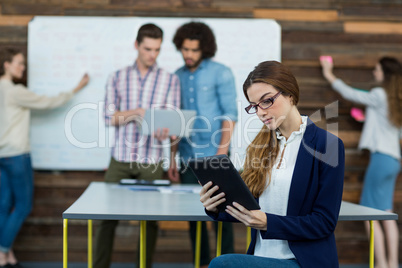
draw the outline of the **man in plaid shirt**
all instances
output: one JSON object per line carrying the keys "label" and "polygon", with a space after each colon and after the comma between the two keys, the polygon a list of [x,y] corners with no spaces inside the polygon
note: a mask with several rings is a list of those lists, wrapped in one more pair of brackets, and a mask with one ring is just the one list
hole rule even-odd
{"label": "man in plaid shirt", "polygon": [[[137,58],[133,64],[110,74],[106,86],[105,109],[105,124],[115,126],[115,143],[111,151],[112,156],[110,164],[105,176],[105,182],[118,182],[123,178],[132,178],[144,180],[151,180],[162,179],[163,171],[162,165],[163,149],[161,141],[168,137],[168,129],[158,130],[155,136],[142,136],[139,127],[139,120],[144,116],[146,109],[154,108],[180,108],[180,84],[177,76],[157,67],[156,60],[160,51],[163,35],[162,29],[153,24],[146,24],[140,27],[135,43],[135,47],[138,52]],[[114,235],[118,220],[103,220],[97,228],[94,268],[106,268],[110,267]],[[147,254],[146,267],[151,267],[153,254],[155,249],[158,227],[157,222],[148,220],[146,228],[146,250]]]}

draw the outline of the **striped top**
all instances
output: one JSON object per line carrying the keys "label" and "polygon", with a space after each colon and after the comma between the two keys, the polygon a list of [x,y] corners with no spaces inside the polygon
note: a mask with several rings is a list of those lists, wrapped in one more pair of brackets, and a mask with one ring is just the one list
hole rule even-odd
{"label": "striped top", "polygon": [[[132,66],[128,66],[113,73],[109,76],[106,86],[105,109],[105,121],[106,125],[111,125],[111,116],[117,111],[125,111],[140,108],[146,109],[153,108],[179,108],[180,104],[180,85],[178,77],[160,68],[155,64],[149,69],[146,75],[142,79],[136,63]],[[133,120],[129,122],[115,127],[115,144],[112,145],[112,157],[120,162],[156,163],[162,160],[163,152],[162,144],[157,140],[150,136],[142,136],[140,133],[139,124]]]}

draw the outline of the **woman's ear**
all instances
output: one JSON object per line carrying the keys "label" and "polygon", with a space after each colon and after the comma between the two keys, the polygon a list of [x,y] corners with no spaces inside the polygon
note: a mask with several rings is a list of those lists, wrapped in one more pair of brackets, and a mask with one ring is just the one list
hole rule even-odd
{"label": "woman's ear", "polygon": [[6,61],[3,63],[3,67],[4,71],[7,69],[10,63]]}
{"label": "woman's ear", "polygon": [[295,102],[292,96],[293,95],[289,95],[289,99],[291,104],[294,105],[295,105]]}

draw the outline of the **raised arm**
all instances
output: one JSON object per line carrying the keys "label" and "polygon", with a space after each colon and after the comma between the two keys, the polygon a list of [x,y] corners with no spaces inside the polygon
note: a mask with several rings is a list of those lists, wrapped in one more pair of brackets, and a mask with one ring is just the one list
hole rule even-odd
{"label": "raised arm", "polygon": [[56,96],[49,96],[39,95],[27,89],[22,85],[17,87],[14,93],[14,99],[16,103],[21,106],[31,109],[49,109],[58,107],[64,104],[72,98],[74,94],[78,92],[86,86],[89,81],[89,77],[86,73],[81,79],[77,85],[73,90],[60,93]]}

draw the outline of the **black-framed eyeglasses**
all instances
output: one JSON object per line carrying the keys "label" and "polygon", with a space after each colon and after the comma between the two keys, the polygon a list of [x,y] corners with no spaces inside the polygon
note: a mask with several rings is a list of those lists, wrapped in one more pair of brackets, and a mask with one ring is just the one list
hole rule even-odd
{"label": "black-framed eyeglasses", "polygon": [[251,104],[245,108],[245,110],[248,114],[252,114],[256,113],[258,109],[257,107],[258,107],[264,110],[269,108],[273,105],[275,100],[279,97],[282,92],[279,92],[272,97],[265,99],[262,100],[256,104]]}

